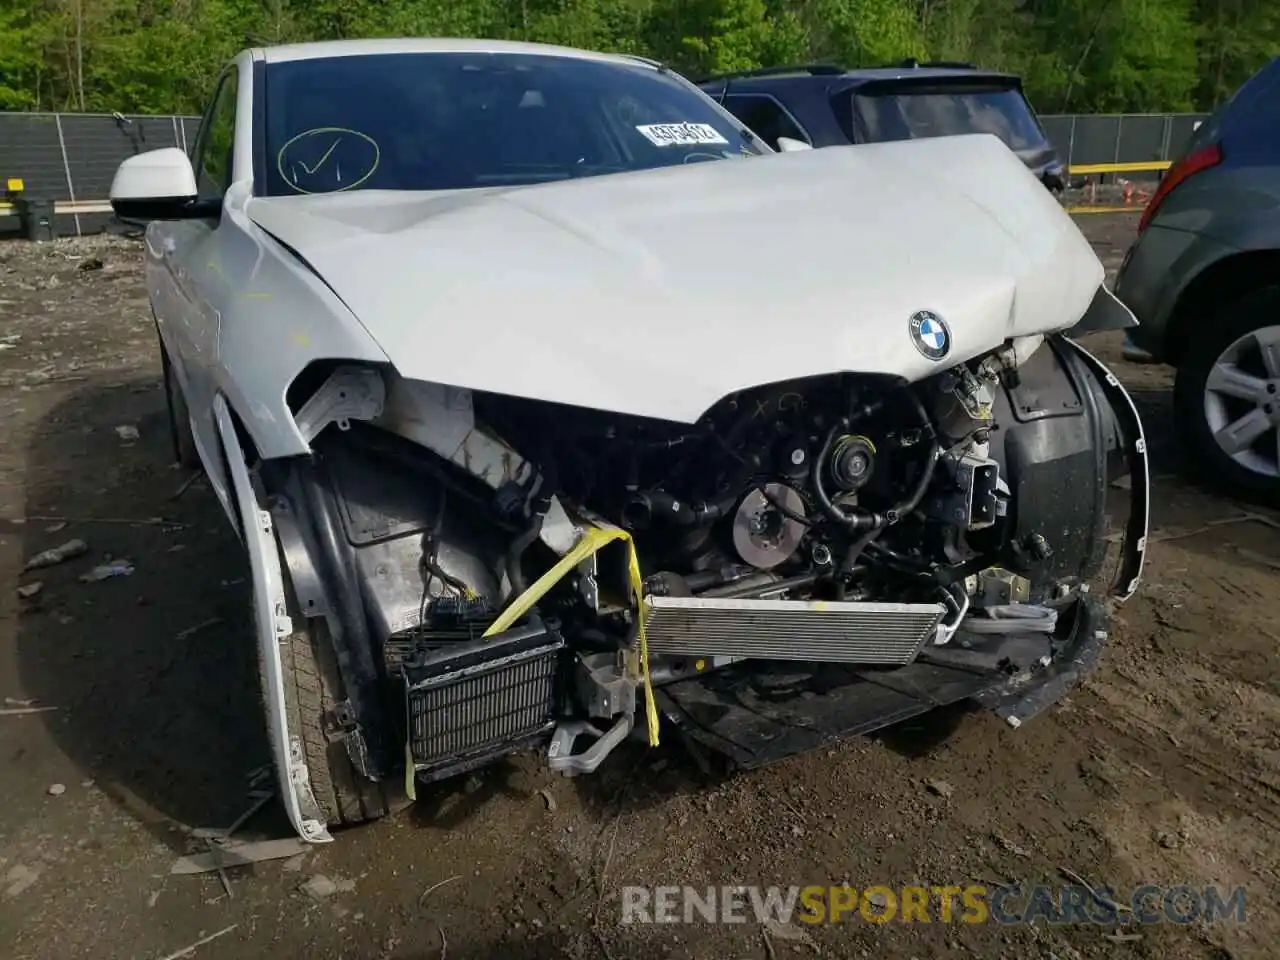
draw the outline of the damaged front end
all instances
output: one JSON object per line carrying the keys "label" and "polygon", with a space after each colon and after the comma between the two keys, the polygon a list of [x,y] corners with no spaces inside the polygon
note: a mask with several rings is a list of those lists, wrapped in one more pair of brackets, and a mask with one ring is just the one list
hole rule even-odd
{"label": "damaged front end", "polygon": [[[314,456],[263,464],[263,484],[301,616],[326,620],[347,697],[327,719],[329,733],[370,781],[440,779],[529,747],[545,748],[550,767],[569,775],[591,772],[639,726],[654,744],[669,729],[741,767],[752,767],[957,701],[974,698],[1017,726],[1060,697],[1095,662],[1108,630],[1098,580],[1115,545],[1113,594],[1126,598],[1138,586],[1145,545],[1149,484],[1141,424],[1123,388],[1099,362],[1067,338],[1035,335],[915,383],[846,373],[760,387],[729,396],[688,425],[403,380],[389,371],[339,365],[313,369],[290,390],[295,416]],[[1125,504],[1108,503],[1120,471],[1130,476]]]}

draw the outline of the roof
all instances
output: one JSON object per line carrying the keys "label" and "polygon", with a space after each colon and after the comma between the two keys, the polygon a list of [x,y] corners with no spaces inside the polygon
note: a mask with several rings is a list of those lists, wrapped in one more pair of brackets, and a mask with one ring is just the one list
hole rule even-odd
{"label": "roof", "polygon": [[653,64],[642,58],[600,53],[569,47],[535,43],[481,39],[441,38],[393,38],[340,40],[281,45],[257,48],[252,51],[253,59],[273,63],[322,58],[388,54],[471,53],[481,54],[517,54],[551,56],[629,64]]}
{"label": "roof", "polygon": [[965,65],[940,64],[915,66],[905,65],[844,69],[835,68],[828,65],[801,65],[793,69],[787,68],[726,74],[707,78],[699,81],[702,86],[730,82],[736,85],[755,84],[766,85],[783,82],[790,83],[833,83],[850,84],[886,80],[970,77],[977,79],[997,79],[1018,80],[1017,75],[994,70],[987,70]]}
{"label": "roof", "polygon": [[1015,75],[1009,74],[999,71],[984,70],[976,68],[944,67],[921,67],[912,68],[895,67],[891,68],[871,68],[848,71],[845,78],[865,80],[888,80],[910,78],[951,77],[961,76],[983,78],[1004,78],[1015,79]]}

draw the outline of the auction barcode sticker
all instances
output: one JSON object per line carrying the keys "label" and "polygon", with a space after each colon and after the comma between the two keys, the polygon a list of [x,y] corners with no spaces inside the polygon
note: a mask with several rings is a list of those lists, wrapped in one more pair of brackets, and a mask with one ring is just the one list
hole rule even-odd
{"label": "auction barcode sticker", "polygon": [[636,126],[637,130],[657,146],[721,144],[727,144],[728,140],[709,124],[684,122],[680,123],[653,124]]}

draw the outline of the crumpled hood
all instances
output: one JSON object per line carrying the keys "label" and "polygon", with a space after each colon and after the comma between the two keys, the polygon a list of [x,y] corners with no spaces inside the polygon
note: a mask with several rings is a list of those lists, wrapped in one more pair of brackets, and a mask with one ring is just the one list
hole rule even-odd
{"label": "crumpled hood", "polygon": [[[771,382],[843,371],[890,374],[916,380],[995,347],[1009,337],[1065,329],[1081,317],[1104,278],[1102,265],[1070,218],[1012,152],[994,137],[981,135],[814,150],[521,187],[436,193],[371,192],[249,200],[247,215],[309,263],[361,321],[403,377],[685,422],[735,390]],[[925,309],[946,320],[952,338],[950,355],[938,363],[916,349],[908,319]]]}

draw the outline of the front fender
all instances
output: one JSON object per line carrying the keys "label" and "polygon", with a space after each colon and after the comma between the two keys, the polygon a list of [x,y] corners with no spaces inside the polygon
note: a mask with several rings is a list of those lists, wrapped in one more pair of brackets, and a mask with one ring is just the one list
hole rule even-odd
{"label": "front fender", "polygon": [[219,262],[205,272],[207,289],[216,291],[220,318],[217,355],[211,374],[215,391],[225,394],[263,460],[310,454],[309,443],[300,433],[287,401],[289,386],[312,364],[325,361],[386,365],[386,355],[341,300],[299,258],[248,219],[240,202],[229,202],[218,250]]}

